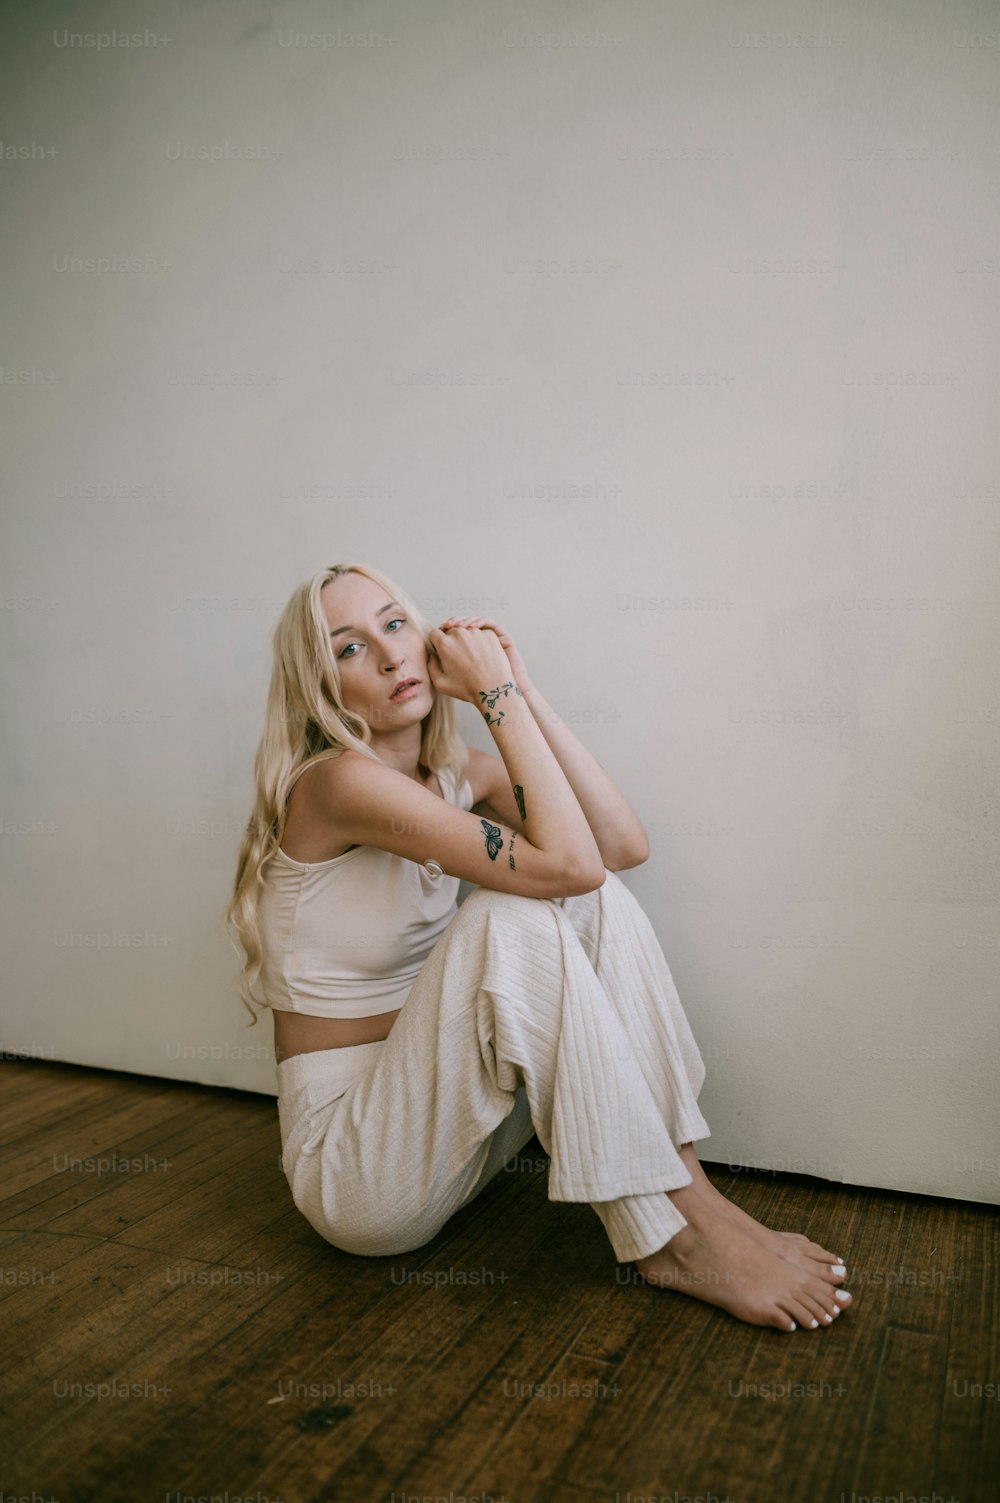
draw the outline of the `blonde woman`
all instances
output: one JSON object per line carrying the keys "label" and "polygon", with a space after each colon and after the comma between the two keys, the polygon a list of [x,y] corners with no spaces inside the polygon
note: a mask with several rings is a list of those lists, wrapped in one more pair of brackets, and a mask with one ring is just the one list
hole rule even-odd
{"label": "blonde woman", "polygon": [[[398,1254],[426,1244],[536,1133],[550,1157],[549,1199],[591,1204],[619,1261],[633,1263],[643,1279],[722,1307],[744,1321],[785,1331],[829,1325],[850,1302],[843,1261],[804,1236],[766,1229],[727,1200],[704,1176],[692,1143],[710,1134],[696,1102],[705,1071],[652,925],[616,873],[646,861],[649,847],[641,822],[611,779],[537,692],[511,635],[495,620],[454,616],[433,630],[399,585],[362,563],[321,569],[291,597],[277,628],[265,727],[255,762],[257,793],[227,914],[244,952],[242,999],[273,1011],[283,1168],[296,1206],[319,1234],[339,1249],[365,1257]],[[453,728],[455,699],[474,704],[492,735],[497,755],[466,747]],[[459,908],[459,878],[476,886]]]}

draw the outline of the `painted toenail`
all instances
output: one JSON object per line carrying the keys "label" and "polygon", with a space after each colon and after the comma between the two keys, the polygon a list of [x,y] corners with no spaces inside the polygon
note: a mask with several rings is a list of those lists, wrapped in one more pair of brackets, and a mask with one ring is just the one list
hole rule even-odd
{"label": "painted toenail", "polygon": [[848,1291],[840,1290],[836,1290],[833,1297],[837,1300],[850,1300],[851,1296]]}
{"label": "painted toenail", "polygon": [[815,1318],[811,1322],[811,1329],[817,1329],[819,1323]]}
{"label": "painted toenail", "polygon": [[827,1323],[831,1323],[835,1317],[825,1312],[824,1317]]}
{"label": "painted toenail", "polygon": [[791,1323],[790,1330],[794,1332],[797,1328],[796,1322],[792,1321]]}
{"label": "painted toenail", "polygon": [[835,1275],[846,1276],[846,1265],[842,1264],[831,1265],[831,1270]]}

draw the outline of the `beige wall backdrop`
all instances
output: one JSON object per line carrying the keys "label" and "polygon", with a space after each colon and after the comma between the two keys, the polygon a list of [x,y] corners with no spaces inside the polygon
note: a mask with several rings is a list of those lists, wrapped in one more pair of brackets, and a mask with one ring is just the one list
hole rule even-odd
{"label": "beige wall backdrop", "polygon": [[[982,1201],[998,1200],[998,1147],[998,441],[998,9],[971,1],[514,4],[499,0],[57,5],[45,0],[4,16],[2,456],[4,1052],[274,1093],[270,1020],[247,1031],[222,918],[251,797],[274,625],[289,592],[318,566],[360,558],[399,578],[436,622],[457,609],[495,615],[513,631],[539,687],[618,782],[649,828],[652,856],[625,879],[653,920],[707,1061],[705,1158]],[[468,740],[493,746],[475,711],[460,707]]]}

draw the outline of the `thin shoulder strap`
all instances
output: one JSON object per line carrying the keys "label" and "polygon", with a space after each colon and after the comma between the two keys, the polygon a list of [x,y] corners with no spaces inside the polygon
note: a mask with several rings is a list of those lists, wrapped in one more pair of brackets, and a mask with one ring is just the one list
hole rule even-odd
{"label": "thin shoulder strap", "polygon": [[295,783],[305,770],[321,761],[341,755],[340,751],[331,750],[316,755],[304,762],[294,771],[285,791],[285,798],[286,802]]}

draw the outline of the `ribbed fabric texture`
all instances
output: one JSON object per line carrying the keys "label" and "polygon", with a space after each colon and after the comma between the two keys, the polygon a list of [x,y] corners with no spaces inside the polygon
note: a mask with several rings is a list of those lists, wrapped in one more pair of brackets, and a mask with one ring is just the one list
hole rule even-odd
{"label": "ribbed fabric texture", "polygon": [[664,1192],[691,1184],[676,1147],[710,1135],[696,1102],[705,1070],[655,932],[636,900],[614,872],[599,890],[576,897],[545,901],[478,889],[466,899],[426,961],[387,1040],[373,1044],[296,1056],[277,1066],[284,1169],[297,1207],[322,1236],[345,1251],[383,1256],[423,1246],[535,1132],[551,1158],[548,1193],[552,1201],[591,1203],[620,1262],[660,1250],[686,1223]]}

